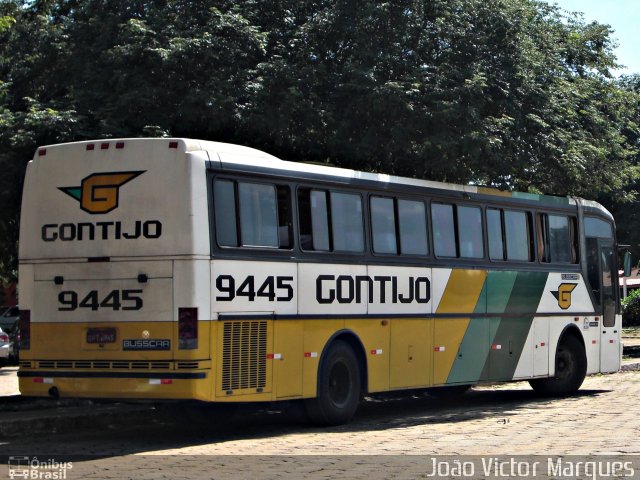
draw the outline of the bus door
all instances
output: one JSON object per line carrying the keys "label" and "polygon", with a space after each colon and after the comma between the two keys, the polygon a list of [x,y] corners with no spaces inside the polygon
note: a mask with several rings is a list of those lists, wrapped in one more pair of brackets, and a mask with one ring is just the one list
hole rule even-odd
{"label": "bus door", "polygon": [[600,331],[600,372],[616,371],[619,367],[619,341],[621,325],[620,317],[616,315],[617,307],[617,275],[614,258],[615,250],[611,240],[601,238],[587,237],[587,266],[588,280],[592,290],[596,315],[600,316],[598,327]]}

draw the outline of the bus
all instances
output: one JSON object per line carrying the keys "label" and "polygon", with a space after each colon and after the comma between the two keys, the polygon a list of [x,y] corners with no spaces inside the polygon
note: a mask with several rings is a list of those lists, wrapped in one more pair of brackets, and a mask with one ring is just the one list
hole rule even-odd
{"label": "bus", "polygon": [[21,215],[19,254],[21,361],[18,375],[21,394],[31,396],[193,400],[224,403],[302,400],[311,421],[324,425],[349,422],[365,393],[426,389],[435,395],[456,395],[479,383],[527,380],[536,391],[546,395],[570,395],[579,388],[587,374],[618,371],[621,361],[621,320],[617,284],[617,251],[613,216],[601,205],[584,199],[502,191],[486,187],[451,184],[286,161],[248,147],[180,138],[163,139],[115,139],[69,143],[39,147],[27,167]]}

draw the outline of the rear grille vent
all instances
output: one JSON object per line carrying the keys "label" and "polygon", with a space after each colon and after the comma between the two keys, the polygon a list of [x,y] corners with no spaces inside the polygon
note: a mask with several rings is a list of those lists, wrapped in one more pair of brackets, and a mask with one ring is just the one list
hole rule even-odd
{"label": "rear grille vent", "polygon": [[177,369],[197,369],[199,366],[199,362],[178,362],[177,365]]}
{"label": "rear grille vent", "polygon": [[[66,361],[60,360],[58,361],[37,361],[37,368],[46,369],[54,369],[58,368],[63,369],[133,369],[137,370],[160,369],[171,369],[171,362],[120,361]],[[182,367],[185,368],[198,368],[198,362],[192,362],[196,365],[192,367]],[[27,362],[25,366],[29,367],[31,362]]]}
{"label": "rear grille vent", "polygon": [[222,390],[229,391],[247,389],[260,389],[266,387],[267,325],[267,321],[224,321],[223,335],[222,382]]}

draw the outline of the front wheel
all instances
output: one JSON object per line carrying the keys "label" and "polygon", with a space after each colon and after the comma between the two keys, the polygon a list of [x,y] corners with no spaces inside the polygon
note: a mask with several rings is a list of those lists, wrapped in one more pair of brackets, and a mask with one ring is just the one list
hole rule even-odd
{"label": "front wheel", "polygon": [[360,367],[354,351],[349,344],[341,340],[337,340],[331,344],[322,359],[319,372],[317,398],[305,400],[306,410],[310,420],[314,423],[320,425],[338,425],[346,423],[352,418],[359,404],[361,391]]}
{"label": "front wheel", "polygon": [[555,377],[530,380],[529,383],[536,392],[546,396],[566,396],[575,393],[580,387],[583,382],[586,375],[587,365],[586,353],[583,345],[574,335],[567,335],[558,346],[555,362]]}

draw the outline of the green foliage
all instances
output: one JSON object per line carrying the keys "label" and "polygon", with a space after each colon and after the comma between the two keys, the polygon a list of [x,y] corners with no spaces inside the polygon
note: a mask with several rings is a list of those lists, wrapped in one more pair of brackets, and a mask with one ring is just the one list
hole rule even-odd
{"label": "green foliage", "polygon": [[622,300],[622,318],[624,327],[636,326],[640,326],[640,289],[635,289],[630,291],[628,296]]}
{"label": "green foliage", "polygon": [[463,183],[470,182],[526,191],[597,198],[624,212],[634,197],[637,179],[639,99],[637,79],[613,80],[608,70],[615,66],[609,26],[584,21],[536,0],[398,0],[394,2],[330,0],[191,1],[187,0],[0,0],[0,202],[0,277],[15,277],[20,190],[25,163],[38,145],[90,138],[125,136],[185,136],[248,144],[289,159],[332,163],[345,167]]}

